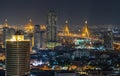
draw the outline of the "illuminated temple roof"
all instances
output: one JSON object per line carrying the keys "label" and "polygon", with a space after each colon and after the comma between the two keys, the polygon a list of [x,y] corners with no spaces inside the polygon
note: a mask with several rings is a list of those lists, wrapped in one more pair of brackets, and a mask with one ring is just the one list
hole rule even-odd
{"label": "illuminated temple roof", "polygon": [[20,30],[17,30],[14,35],[23,35]]}
{"label": "illuminated temple roof", "polygon": [[41,31],[45,31],[46,30],[46,26],[44,25],[40,25],[40,29]]}
{"label": "illuminated temple roof", "polygon": [[31,19],[30,19],[28,24],[26,26],[25,24],[24,30],[29,33],[33,33],[34,30],[34,26]]}
{"label": "illuminated temple roof", "polygon": [[5,22],[4,27],[8,27],[7,19],[5,19]]}

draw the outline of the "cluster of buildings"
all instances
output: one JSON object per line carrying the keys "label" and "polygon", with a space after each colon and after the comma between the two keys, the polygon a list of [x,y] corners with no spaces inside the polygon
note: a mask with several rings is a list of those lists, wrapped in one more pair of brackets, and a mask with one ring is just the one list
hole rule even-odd
{"label": "cluster of buildings", "polygon": [[[94,35],[92,33],[88,28],[87,20],[86,22],[85,20],[85,24],[81,32],[81,33],[78,34],[74,32],[71,32],[69,27],[68,21],[66,21],[64,28],[63,26],[63,31],[56,31],[60,28],[57,28],[57,17],[55,12],[50,10],[47,16],[47,24],[45,25],[35,25],[33,24],[31,19],[30,18],[28,25],[27,23],[24,27],[18,26],[9,26],[9,25],[6,19],[4,26],[0,26],[0,53],[3,55],[0,55],[0,59],[3,63],[3,65],[6,64],[4,69],[6,73],[7,76],[29,76],[30,74],[30,70],[34,70],[32,72],[33,74],[35,70],[36,72],[36,68],[40,70],[60,70],[54,73],[55,76],[78,76],[83,73],[85,74],[87,72],[81,72],[90,62],[95,61],[100,62],[96,60],[90,60],[91,58],[96,59],[98,58],[98,60],[102,58],[103,56],[103,59],[109,58],[109,56],[111,55],[106,55],[106,51],[109,54],[114,51],[116,50],[120,50],[120,44],[118,39],[118,41],[116,40],[115,42],[114,37],[115,37],[112,30],[108,29],[99,35],[98,34]],[[38,65],[37,61],[35,64],[34,62],[30,63],[31,59],[36,60],[40,63]],[[64,69],[67,68],[66,70],[70,70],[69,72],[67,71],[65,72],[59,71]],[[74,68],[71,73],[71,66],[75,67]],[[88,58],[89,63],[88,64],[87,59],[83,60],[81,60],[85,58]],[[92,66],[89,65],[91,70]],[[82,67],[79,67],[81,63]],[[97,58],[97,55],[101,55],[99,56]],[[118,55],[119,53],[116,55],[119,57]],[[82,70],[79,68],[83,68]]]}
{"label": "cluster of buildings", "polygon": [[[85,23],[82,29],[79,33],[72,32],[70,31],[70,27],[68,21],[66,21],[65,25],[61,31],[58,31],[59,27],[58,29],[57,22],[57,17],[55,12],[54,11],[50,11],[47,16],[47,23],[44,25],[35,25],[33,24],[31,18],[28,23],[29,24],[27,24],[23,26],[10,26],[7,21],[8,20],[5,20],[5,24],[3,25],[1,25],[0,30],[0,44],[2,48],[5,48],[6,43],[5,42],[6,39],[10,39],[17,29],[21,30],[21,32],[25,35],[25,39],[30,39],[31,43],[31,51],[32,49],[32,48],[39,49],[53,49],[57,46],[61,46],[67,44],[77,44],[75,43],[79,44],[87,42],[87,39],[89,43],[92,44],[92,42],[99,42],[104,43],[104,47],[107,49],[112,49],[113,51],[114,47],[114,43],[113,45],[114,40],[113,36],[114,37],[112,29],[105,29],[108,31],[103,31],[104,33],[105,34],[101,33],[94,34],[94,30],[90,31],[88,28],[88,25],[86,20]],[[115,48],[119,49],[119,45]],[[80,46],[82,48],[84,48],[84,46]],[[89,48],[90,48],[90,46],[86,47]],[[78,49],[79,47],[79,46],[77,47]]]}

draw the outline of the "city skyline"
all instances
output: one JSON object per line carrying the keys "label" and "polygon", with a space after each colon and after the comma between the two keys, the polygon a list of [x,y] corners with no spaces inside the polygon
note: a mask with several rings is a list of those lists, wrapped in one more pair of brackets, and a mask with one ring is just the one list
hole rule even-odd
{"label": "city skyline", "polygon": [[114,75],[116,76],[120,76],[120,20],[120,1],[118,0],[62,0],[1,0],[0,3],[0,60],[0,76],[57,76],[110,76]]}
{"label": "city skyline", "polygon": [[105,24],[120,25],[120,21],[119,23],[120,18],[119,14],[120,12],[119,7],[120,9],[120,4],[119,6],[120,1],[104,0],[95,1],[95,0],[90,1],[86,0],[78,0],[74,1],[70,0],[58,0],[60,1],[52,0],[53,1],[47,0],[25,0],[27,1],[21,0],[13,0],[9,1],[7,0],[3,0],[5,1],[1,1],[0,6],[1,11],[0,16],[0,24],[4,24],[4,20],[7,19],[8,19],[8,23],[12,25],[22,25],[27,23],[29,19],[32,19],[34,24],[46,24],[47,19],[46,16],[49,10],[51,10],[51,9],[56,11],[58,19],[58,23],[57,23],[60,27],[60,25],[64,25],[65,21],[68,20],[70,25],[83,25],[85,20],[88,20],[89,25],[96,25]]}

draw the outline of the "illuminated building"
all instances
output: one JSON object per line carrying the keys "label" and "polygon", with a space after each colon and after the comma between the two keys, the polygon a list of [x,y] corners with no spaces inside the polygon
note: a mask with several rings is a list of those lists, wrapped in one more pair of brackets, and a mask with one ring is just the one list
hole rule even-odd
{"label": "illuminated building", "polygon": [[108,29],[106,34],[104,36],[104,45],[107,50],[114,50],[113,47],[113,35],[111,30],[109,29]]}
{"label": "illuminated building", "polygon": [[14,28],[9,28],[9,38],[8,38],[9,40],[12,36],[13,34],[14,36],[15,30]]}
{"label": "illuminated building", "polygon": [[4,28],[0,27],[0,47],[2,47],[3,43],[3,36],[2,31],[3,33],[3,29]]}
{"label": "illuminated building", "polygon": [[4,61],[6,58],[4,54],[2,52],[0,55],[0,60]]}
{"label": "illuminated building", "polygon": [[95,49],[95,47],[91,44],[95,41],[91,41],[90,39],[82,38],[80,39],[75,39],[74,42],[76,46],[75,48],[78,49]]}
{"label": "illuminated building", "polygon": [[16,31],[16,32],[12,37],[11,39],[7,39],[6,42],[6,73],[7,75],[5,76],[29,76],[30,70],[30,66],[29,68],[30,60],[29,62],[30,58],[30,40],[28,39],[24,39],[24,35],[22,35],[20,31]]}
{"label": "illuminated building", "polygon": [[46,26],[44,25],[35,25],[34,30],[34,47],[39,48],[37,49],[41,48],[45,48],[46,46]]}
{"label": "illuminated building", "polygon": [[[57,17],[55,12],[51,10],[50,10],[47,16],[47,44],[49,45],[56,46],[57,36],[57,29],[56,31],[57,27],[56,25],[57,19]],[[51,47],[50,46],[50,48],[51,48]]]}
{"label": "illuminated building", "polygon": [[78,76],[77,73],[70,71],[64,71],[66,72],[62,71],[58,71],[60,72],[55,72],[55,76]]}
{"label": "illuminated building", "polygon": [[7,20],[5,20],[5,26],[3,28],[3,34],[2,32],[3,36],[3,46],[5,46],[6,42],[5,41],[8,37],[9,28],[7,22]]}
{"label": "illuminated building", "polygon": [[29,33],[33,33],[34,31],[34,26],[31,19],[30,19],[28,24],[24,27],[25,32]]}
{"label": "illuminated building", "polygon": [[5,25],[3,27],[2,36],[3,34],[2,38],[3,42],[3,46],[7,45],[6,44],[5,40],[8,39],[10,39],[13,34],[15,33],[15,29],[9,26],[8,27],[7,18],[5,21]]}
{"label": "illuminated building", "polygon": [[90,51],[92,50],[84,49],[77,49],[77,50],[73,52],[73,54],[74,58],[78,58],[76,57],[80,58],[84,56],[89,57],[90,55]]}
{"label": "illuminated building", "polygon": [[40,25],[40,48],[45,48],[46,46],[46,26],[44,25]]}
{"label": "illuminated building", "polygon": [[49,42],[53,42],[57,41],[57,39],[56,36],[57,38],[56,31],[57,27],[56,29],[56,23],[57,19],[56,14],[54,11],[50,11],[48,14],[47,21],[47,41]]}
{"label": "illuminated building", "polygon": [[39,48],[40,48],[40,25],[35,25],[34,30],[35,30],[34,33],[34,47]]}
{"label": "illuminated building", "polygon": [[34,24],[33,24],[31,19],[30,19],[28,24],[27,25],[26,24],[24,28],[25,34],[25,38],[29,38],[31,41],[31,45],[33,48],[34,44],[34,35],[33,37],[34,29]]}

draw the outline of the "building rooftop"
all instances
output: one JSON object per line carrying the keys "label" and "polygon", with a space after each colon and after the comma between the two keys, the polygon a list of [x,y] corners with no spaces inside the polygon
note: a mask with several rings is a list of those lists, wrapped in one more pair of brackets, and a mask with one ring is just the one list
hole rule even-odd
{"label": "building rooftop", "polygon": [[23,35],[20,30],[17,30],[14,35]]}

